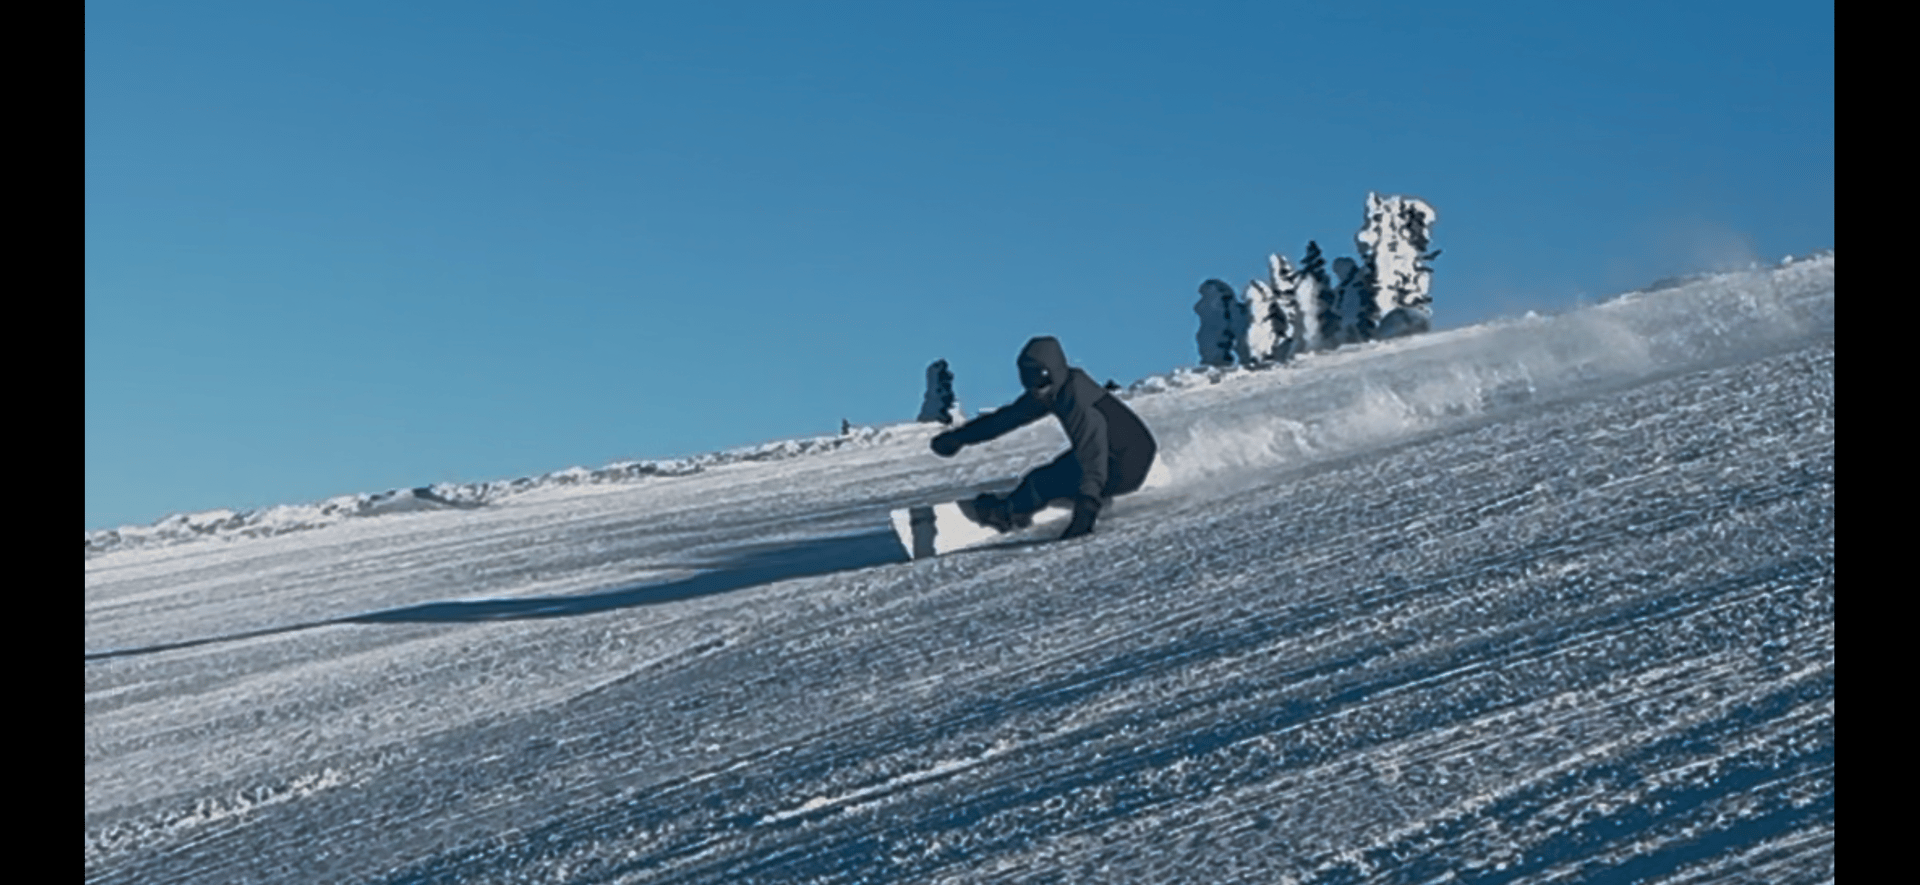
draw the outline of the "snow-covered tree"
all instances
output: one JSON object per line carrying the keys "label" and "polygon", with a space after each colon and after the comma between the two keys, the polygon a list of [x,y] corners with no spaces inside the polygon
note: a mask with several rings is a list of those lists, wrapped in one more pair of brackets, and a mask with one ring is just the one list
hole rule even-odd
{"label": "snow-covered tree", "polygon": [[927,389],[917,421],[932,423],[952,424],[961,412],[953,390],[954,376],[943,358],[934,362],[927,369]]}
{"label": "snow-covered tree", "polygon": [[[1319,338],[1318,294],[1321,290],[1320,284],[1304,267],[1296,268],[1283,256],[1275,254],[1269,256],[1270,283],[1288,316],[1294,321],[1293,334],[1293,350],[1295,354],[1317,349]],[[1317,249],[1310,256],[1317,256]]]}
{"label": "snow-covered tree", "polygon": [[1247,358],[1245,341],[1247,324],[1246,307],[1235,296],[1231,287],[1220,279],[1209,279],[1199,286],[1200,297],[1193,308],[1200,321],[1200,328],[1196,336],[1201,364],[1211,366],[1231,366],[1237,356],[1244,362]]}
{"label": "snow-covered tree", "polygon": [[1377,315],[1372,313],[1374,287],[1370,269],[1364,264],[1342,256],[1332,263],[1337,281],[1332,299],[1335,306],[1334,314],[1337,318],[1328,337],[1332,346],[1340,346],[1370,340]]}
{"label": "snow-covered tree", "polygon": [[1269,258],[1269,281],[1288,315],[1295,323],[1295,339],[1300,339],[1300,330],[1305,320],[1299,293],[1301,281],[1301,272],[1297,270],[1281,255],[1271,254]]}
{"label": "snow-covered tree", "polygon": [[1440,254],[1438,250],[1430,251],[1432,226],[1438,215],[1424,200],[1396,195],[1383,198],[1369,192],[1364,223],[1354,239],[1371,278],[1372,296],[1369,308],[1377,326],[1368,337],[1387,338],[1428,330],[1431,324],[1431,260]]}
{"label": "snow-covered tree", "polygon": [[1332,349],[1346,342],[1341,337],[1342,320],[1337,301],[1337,291],[1327,274],[1326,262],[1316,241],[1309,240],[1300,271],[1304,278],[1299,287],[1299,297],[1304,313],[1312,313],[1314,320],[1312,330],[1312,350]]}
{"label": "snow-covered tree", "polygon": [[1297,321],[1291,311],[1289,301],[1292,291],[1283,296],[1272,282],[1255,279],[1248,284],[1245,297],[1248,326],[1245,338],[1243,361],[1250,365],[1269,365],[1285,362],[1293,355],[1296,345]]}

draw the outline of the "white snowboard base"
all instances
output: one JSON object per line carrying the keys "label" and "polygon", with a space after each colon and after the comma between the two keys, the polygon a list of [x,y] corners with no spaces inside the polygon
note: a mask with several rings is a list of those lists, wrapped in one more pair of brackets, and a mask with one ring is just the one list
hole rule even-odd
{"label": "white snowboard base", "polygon": [[1029,536],[1055,534],[1072,515],[1069,508],[1051,507],[1034,514],[1032,527],[1004,533],[976,522],[968,516],[960,501],[892,510],[890,516],[895,532],[908,555],[915,559],[941,555],[987,544],[1002,539],[1011,540]]}

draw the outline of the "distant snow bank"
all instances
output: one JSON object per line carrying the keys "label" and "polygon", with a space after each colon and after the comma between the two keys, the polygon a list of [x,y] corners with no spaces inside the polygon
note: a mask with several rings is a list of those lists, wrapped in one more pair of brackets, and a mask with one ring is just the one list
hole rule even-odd
{"label": "distant snow bank", "polygon": [[[1438,420],[1480,413],[1587,386],[1708,363],[1833,328],[1834,252],[1828,250],[1769,268],[1671,279],[1551,318],[1536,315],[1312,355],[1273,369],[1214,368],[1181,369],[1137,381],[1118,393],[1127,398],[1255,384],[1293,388],[1288,407],[1270,414],[1244,415],[1223,401],[1220,415],[1192,427],[1162,450],[1186,478],[1381,441]],[[345,520],[410,511],[482,507],[528,491],[566,485],[631,482],[690,475],[721,466],[797,458],[923,439],[940,427],[914,422],[880,427],[851,427],[841,435],[782,441],[671,460],[623,460],[595,469],[575,467],[534,477],[481,483],[443,484],[241,511],[224,509],[169,516],[150,525],[86,531],[86,557],[122,550],[207,541],[266,537],[332,525]]]}
{"label": "distant snow bank", "polygon": [[324,527],[349,519],[412,511],[479,508],[531,490],[561,486],[625,482],[692,475],[718,466],[790,459],[855,448],[871,448],[905,437],[924,438],[940,428],[915,423],[881,427],[851,427],[842,435],[786,440],[668,460],[621,460],[593,470],[578,466],[538,476],[478,483],[441,483],[423,487],[337,496],[315,503],[280,505],[246,511],[223,509],[168,516],[150,525],[86,531],[87,558],[115,551],[214,540],[259,538]]}
{"label": "distant snow bank", "polygon": [[[1250,473],[1363,453],[1439,428],[1665,375],[1739,361],[1833,332],[1834,260],[1830,251],[1770,268],[1672,279],[1557,316],[1535,314],[1388,342],[1375,342],[1305,356],[1285,366],[1253,371],[1237,368],[1186,369],[1136,382],[1126,392],[1130,397],[1178,391],[1180,417],[1143,402],[1138,407],[1160,435],[1161,459],[1184,496],[1229,493]],[[1418,472],[1422,465],[1381,463],[1381,469]]]}

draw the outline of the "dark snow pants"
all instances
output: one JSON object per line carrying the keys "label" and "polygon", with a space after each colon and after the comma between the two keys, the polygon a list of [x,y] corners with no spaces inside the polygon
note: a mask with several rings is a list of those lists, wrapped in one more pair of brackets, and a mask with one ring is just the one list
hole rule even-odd
{"label": "dark snow pants", "polygon": [[[1016,514],[1032,514],[1055,502],[1069,503],[1079,492],[1082,471],[1072,451],[1068,451],[1050,463],[1028,473],[1017,488],[1008,496],[1009,509]],[[1149,447],[1144,453],[1117,453],[1109,457],[1107,476],[1102,504],[1103,511],[1113,496],[1131,493],[1142,486],[1151,467],[1154,453]]]}

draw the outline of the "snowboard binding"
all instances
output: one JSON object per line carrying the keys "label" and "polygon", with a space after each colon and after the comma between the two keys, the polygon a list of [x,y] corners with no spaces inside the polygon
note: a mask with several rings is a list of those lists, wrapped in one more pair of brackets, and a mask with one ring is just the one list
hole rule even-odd
{"label": "snowboard binding", "polygon": [[1026,528],[1032,525],[1031,515],[1013,512],[1009,502],[1004,497],[988,493],[982,493],[969,502],[962,502],[962,511],[972,521],[1004,533]]}

